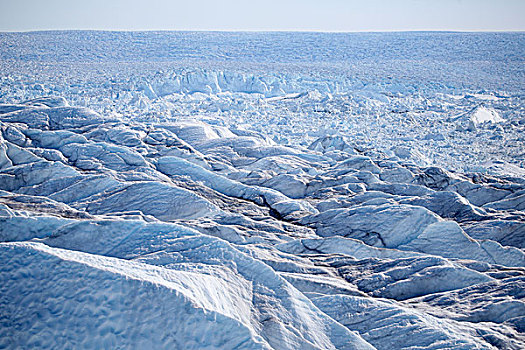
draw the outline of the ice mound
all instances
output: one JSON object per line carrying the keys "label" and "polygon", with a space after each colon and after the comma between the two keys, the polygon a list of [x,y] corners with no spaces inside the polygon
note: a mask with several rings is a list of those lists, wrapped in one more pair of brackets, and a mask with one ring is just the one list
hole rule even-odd
{"label": "ice mound", "polygon": [[494,125],[505,121],[499,114],[496,110],[481,105],[475,108],[471,111],[463,115],[456,118],[458,125],[458,130],[477,131],[481,126],[488,125]]}
{"label": "ice mound", "polygon": [[497,112],[493,109],[480,106],[470,115],[470,122],[475,126],[485,123],[499,123],[504,121]]}

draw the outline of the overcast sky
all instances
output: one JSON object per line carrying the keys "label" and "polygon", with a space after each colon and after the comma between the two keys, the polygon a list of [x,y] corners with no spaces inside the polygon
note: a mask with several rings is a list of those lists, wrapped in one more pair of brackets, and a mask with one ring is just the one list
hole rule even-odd
{"label": "overcast sky", "polygon": [[237,1],[191,0],[185,1],[151,0],[0,0],[0,31],[17,31],[63,29],[140,30],[252,30],[271,31],[275,30],[298,31],[397,31],[414,30],[509,31],[525,30],[525,0],[271,0],[261,1],[253,0]]}

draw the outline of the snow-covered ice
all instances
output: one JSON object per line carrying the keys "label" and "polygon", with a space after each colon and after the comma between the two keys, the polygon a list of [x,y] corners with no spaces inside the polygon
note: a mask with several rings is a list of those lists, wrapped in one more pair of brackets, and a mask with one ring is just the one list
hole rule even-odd
{"label": "snow-covered ice", "polygon": [[525,158],[524,80],[525,35],[521,33],[296,33],[72,32],[0,33],[0,278],[0,348],[334,349],[521,349],[525,347]]}

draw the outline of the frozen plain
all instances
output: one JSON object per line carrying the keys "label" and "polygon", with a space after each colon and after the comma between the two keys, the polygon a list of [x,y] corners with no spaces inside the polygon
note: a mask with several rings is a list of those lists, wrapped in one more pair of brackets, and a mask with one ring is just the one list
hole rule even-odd
{"label": "frozen plain", "polygon": [[518,349],[525,347],[525,100],[525,35],[521,33],[372,33],[350,34],[298,33],[70,32],[0,33],[0,241],[0,348],[363,349]]}

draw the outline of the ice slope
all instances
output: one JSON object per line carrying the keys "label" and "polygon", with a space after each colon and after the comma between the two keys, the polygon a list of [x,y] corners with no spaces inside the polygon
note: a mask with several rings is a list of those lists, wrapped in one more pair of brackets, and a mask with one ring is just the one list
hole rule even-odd
{"label": "ice slope", "polygon": [[[0,48],[0,63],[6,73],[0,81],[0,348],[120,348],[407,349],[522,349],[525,345],[524,327],[525,229],[522,120],[522,34],[414,33],[405,34],[175,33],[48,32],[44,33],[0,33],[0,40],[12,49]],[[502,121],[477,123],[475,131],[464,127],[481,110],[495,111]],[[56,56],[47,54],[45,42],[58,38]],[[105,44],[104,48],[86,44],[86,37]]]}
{"label": "ice slope", "polygon": [[[5,271],[5,289],[15,294],[5,293],[5,303],[9,306],[24,306],[15,298],[32,299],[34,306],[26,308],[30,315],[21,315],[21,319],[30,318],[34,308],[45,310],[58,308],[53,299],[71,300],[72,306],[62,306],[62,311],[79,308],[95,309],[86,315],[83,323],[89,328],[86,334],[71,334],[77,337],[66,342],[48,343],[43,346],[62,346],[82,344],[82,338],[91,337],[94,344],[146,346],[145,341],[165,347],[174,346],[200,348],[266,348],[269,344],[274,348],[318,348],[365,349],[372,348],[356,334],[352,333],[317,310],[309,301],[269,268],[237,251],[225,243],[176,226],[170,229],[181,231],[180,237],[175,230],[159,237],[156,225],[146,225],[139,234],[125,237],[109,252],[103,229],[98,236],[92,229],[91,244],[86,246],[86,224],[60,233],[69,236],[65,241],[56,235],[44,241],[52,246],[65,246],[74,250],[55,249],[41,243],[27,244],[3,244],[6,256],[2,258],[20,275],[29,274],[28,278],[16,278],[11,271]],[[153,287],[153,291],[139,292],[132,286],[123,285],[118,280],[97,286],[97,281],[113,280],[117,277],[100,277],[100,273],[122,275],[126,281],[130,279]],[[78,270],[58,261],[48,261],[31,252],[13,253],[15,249],[35,250],[65,261],[82,265]],[[171,313],[177,314],[165,328],[156,330],[160,339],[167,338],[161,343],[152,340],[148,332]],[[72,290],[72,285],[83,279],[86,274],[91,282],[82,290],[76,289],[71,298],[64,290]],[[41,325],[31,325],[45,332],[51,327],[57,332],[75,331],[57,328],[44,318]],[[116,324],[101,324],[100,318],[110,311],[115,313]],[[143,298],[158,300],[137,309],[127,298],[140,303]],[[60,314],[56,317],[66,322],[79,322],[77,315]],[[123,332],[133,330],[136,321],[145,317],[148,321],[138,322],[145,327],[134,331],[136,338]],[[120,290],[132,293],[113,301],[106,299]],[[167,303],[165,291],[159,289],[168,289],[168,294],[183,301],[174,301],[171,307]],[[97,255],[80,253],[74,249],[77,243]],[[19,335],[30,331],[15,320],[10,328],[21,328]],[[135,263],[126,260],[102,257],[102,253],[143,262]],[[38,287],[44,295],[40,297],[25,295]],[[223,330],[220,338],[214,335],[213,326]],[[107,301],[109,310],[96,310],[99,302],[104,306]],[[173,333],[172,326],[180,331],[168,339],[164,333]],[[33,270],[39,270],[31,264],[42,267],[35,277],[31,275]],[[92,294],[100,295],[101,301],[90,299]],[[16,260],[24,256],[29,257],[31,262]],[[14,311],[10,311],[5,317],[12,320]],[[138,312],[135,316],[126,314],[127,310]],[[156,301],[163,304],[159,314]],[[57,282],[63,289],[52,288]],[[149,319],[145,310],[154,313]],[[30,272],[20,271],[22,266]],[[167,307],[168,315],[161,311]],[[111,340],[104,338],[108,332]],[[184,316],[188,312],[198,314]],[[95,304],[84,303],[86,299]],[[35,333],[36,340],[42,336]],[[123,231],[112,231],[117,235]],[[116,311],[110,306],[116,304]],[[17,282],[27,287],[27,291]],[[128,330],[125,322],[130,322]],[[57,263],[62,271],[56,269]],[[184,323],[184,327],[175,326]]]}
{"label": "ice slope", "polygon": [[18,348],[112,348],[116,347],[191,348],[195,349],[232,348],[259,349],[269,348],[264,340],[252,334],[253,330],[245,325],[249,319],[250,302],[249,297],[249,286],[234,292],[226,281],[200,273],[162,269],[148,265],[53,248],[37,243],[1,244],[2,260],[6,266],[1,271],[2,290],[0,303],[2,307],[1,347]]}

